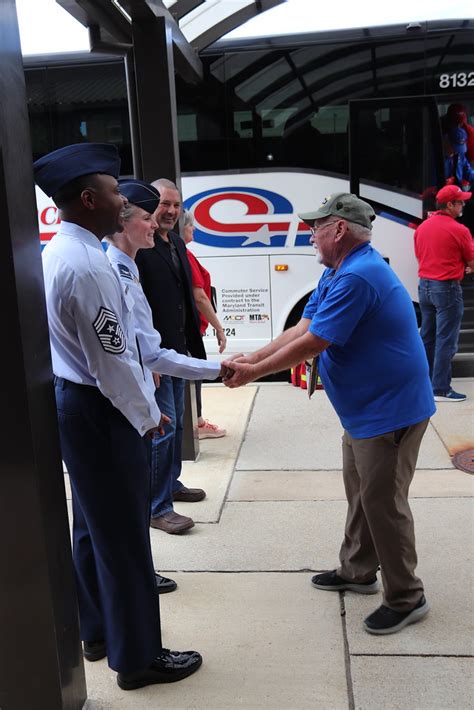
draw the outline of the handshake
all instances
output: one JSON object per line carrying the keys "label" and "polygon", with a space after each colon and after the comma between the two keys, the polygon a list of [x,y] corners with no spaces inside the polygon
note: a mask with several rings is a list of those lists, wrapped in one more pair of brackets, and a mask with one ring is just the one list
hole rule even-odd
{"label": "handshake", "polygon": [[234,388],[242,386],[254,380],[258,376],[255,372],[255,365],[250,362],[250,358],[241,353],[239,353],[230,357],[222,362],[220,375],[224,384],[230,388]]}

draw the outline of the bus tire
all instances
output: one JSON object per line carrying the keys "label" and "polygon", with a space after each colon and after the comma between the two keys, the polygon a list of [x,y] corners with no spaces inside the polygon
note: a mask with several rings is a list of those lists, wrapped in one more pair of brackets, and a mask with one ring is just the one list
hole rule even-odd
{"label": "bus tire", "polygon": [[300,320],[302,316],[305,307],[311,295],[311,291],[298,301],[290,312],[285,324],[284,331],[296,325]]}

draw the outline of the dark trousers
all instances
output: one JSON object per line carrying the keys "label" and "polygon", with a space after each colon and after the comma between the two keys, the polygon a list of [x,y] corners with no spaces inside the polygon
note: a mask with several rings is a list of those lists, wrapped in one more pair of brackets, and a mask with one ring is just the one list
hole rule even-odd
{"label": "dark trousers", "polygon": [[408,492],[414,473],[420,445],[429,420],[425,420],[416,424],[378,436],[362,439],[354,439],[345,431],[343,437],[343,474],[348,506],[344,539],[340,552],[340,567],[337,572],[343,579],[363,583],[374,577],[380,564],[384,590],[384,604],[397,611],[404,612],[412,609],[419,601],[423,593],[423,584],[415,574],[417,560],[413,517],[408,502]]}
{"label": "dark trousers", "polygon": [[62,455],[67,467],[71,482],[73,505],[73,553],[76,576],[82,639],[90,641],[106,640],[109,667],[119,672],[128,673],[146,668],[161,651],[160,619],[149,533],[150,497],[150,475],[144,441],[128,421],[97,388],[78,385],[59,379],[55,386]]}

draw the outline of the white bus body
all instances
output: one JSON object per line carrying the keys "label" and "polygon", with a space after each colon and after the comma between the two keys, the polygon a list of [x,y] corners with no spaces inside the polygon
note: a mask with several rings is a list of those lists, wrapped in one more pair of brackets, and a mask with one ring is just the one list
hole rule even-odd
{"label": "white bus body", "polygon": [[[314,288],[323,270],[316,253],[309,243],[310,230],[298,217],[299,212],[307,211],[318,205],[327,194],[350,189],[347,181],[326,176],[288,171],[264,172],[182,177],[184,206],[195,214],[195,240],[190,247],[211,275],[213,285],[216,289],[218,314],[228,340],[227,353],[252,351],[263,346],[283,332],[294,309]],[[387,258],[415,302],[417,298],[417,267],[413,249],[413,227],[379,215],[374,223],[373,244]],[[43,245],[54,235],[59,225],[58,211],[53,202],[36,187],[40,236]],[[421,202],[407,206],[407,197],[383,194],[377,196],[384,205],[399,198],[404,203],[391,205],[404,212],[421,210]],[[211,325],[206,332],[206,349],[209,354],[217,353],[217,345]]]}

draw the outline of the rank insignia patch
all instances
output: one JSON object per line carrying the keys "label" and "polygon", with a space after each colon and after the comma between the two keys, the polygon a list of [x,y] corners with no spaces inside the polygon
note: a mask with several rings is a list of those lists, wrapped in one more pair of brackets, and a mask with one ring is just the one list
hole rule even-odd
{"label": "rank insignia patch", "polygon": [[129,280],[134,281],[136,280],[134,276],[128,267],[122,264],[118,263],[118,267],[119,271],[121,277]]}
{"label": "rank insignia patch", "polygon": [[117,317],[114,312],[108,309],[101,307],[95,320],[93,323],[93,327],[105,351],[112,354],[120,354],[124,352],[126,348],[125,339],[123,332],[118,322]]}

